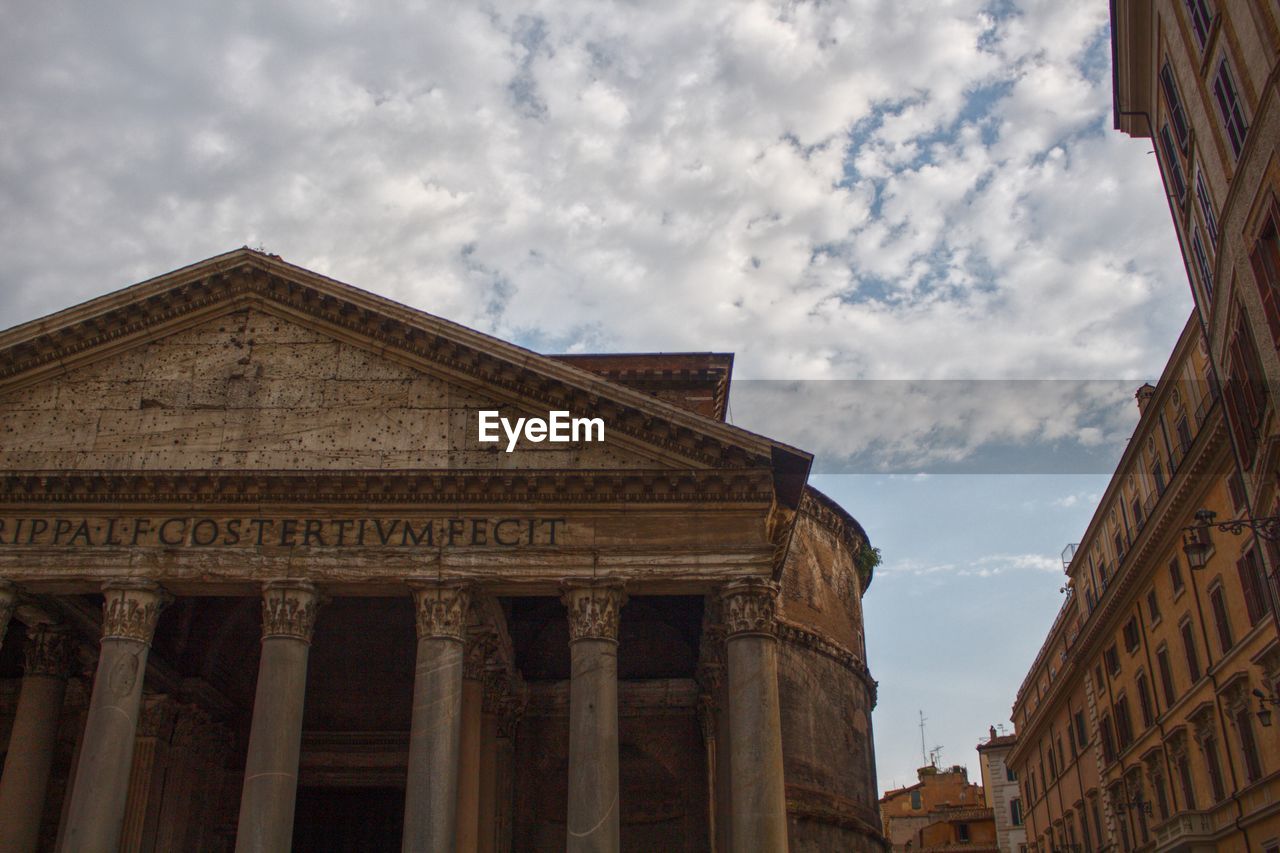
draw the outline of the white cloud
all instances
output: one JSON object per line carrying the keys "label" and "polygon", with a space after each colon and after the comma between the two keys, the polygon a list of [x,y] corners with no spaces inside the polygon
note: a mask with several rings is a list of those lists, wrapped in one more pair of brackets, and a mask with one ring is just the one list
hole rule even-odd
{"label": "white cloud", "polygon": [[[287,259],[470,325],[547,350],[734,350],[740,378],[1140,377],[1156,373],[1189,305],[1148,146],[1110,132],[1103,5],[1024,1],[996,14],[983,2],[607,4],[560,1],[476,6],[237,5],[214,14],[180,3],[147,12],[89,6],[72,15],[38,4],[14,9],[0,38],[0,252],[0,312],[15,323],[240,244],[262,245]],[[962,449],[1002,432],[1045,436],[1084,429],[1066,417],[996,424],[974,412]],[[929,433],[895,437],[903,420],[857,422],[870,440],[925,442]]]}

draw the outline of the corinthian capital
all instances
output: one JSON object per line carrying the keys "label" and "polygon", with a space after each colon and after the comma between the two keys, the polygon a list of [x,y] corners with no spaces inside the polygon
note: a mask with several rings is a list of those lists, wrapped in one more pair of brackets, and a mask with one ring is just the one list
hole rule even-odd
{"label": "corinthian capital", "polygon": [[562,600],[567,608],[571,642],[587,639],[617,641],[621,606],[625,605],[626,599],[622,582],[611,579],[566,582],[563,588]]}
{"label": "corinthian capital", "polygon": [[721,589],[722,612],[727,638],[744,635],[755,635],[774,636],[776,628],[775,615],[776,602],[779,586],[771,581],[754,578],[731,582]]}
{"label": "corinthian capital", "polygon": [[112,639],[130,640],[150,645],[160,613],[174,599],[156,583],[144,580],[121,580],[104,583],[103,640]]}
{"label": "corinthian capital", "polygon": [[263,605],[262,638],[281,637],[297,639],[310,643],[318,610],[321,603],[321,595],[312,583],[302,580],[285,579],[266,582],[263,587]]}
{"label": "corinthian capital", "polygon": [[74,647],[70,637],[64,629],[41,623],[28,628],[26,645],[24,651],[24,676],[48,676],[66,679]]}
{"label": "corinthian capital", "polygon": [[417,630],[419,639],[434,638],[452,639],[460,642],[464,642],[471,596],[469,583],[459,581],[416,581],[411,584],[414,598]]}

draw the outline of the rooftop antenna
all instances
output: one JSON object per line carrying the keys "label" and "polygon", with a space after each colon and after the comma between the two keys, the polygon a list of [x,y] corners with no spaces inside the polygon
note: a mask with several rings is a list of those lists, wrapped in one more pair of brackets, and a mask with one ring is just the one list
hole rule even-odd
{"label": "rooftop antenna", "polygon": [[922,710],[919,710],[919,726],[921,734],[921,742],[922,766],[929,764],[926,748],[925,733],[925,726],[926,718],[924,715]]}
{"label": "rooftop antenna", "polygon": [[937,745],[930,751],[928,763],[936,769],[940,769],[940,758],[943,747],[941,745]]}

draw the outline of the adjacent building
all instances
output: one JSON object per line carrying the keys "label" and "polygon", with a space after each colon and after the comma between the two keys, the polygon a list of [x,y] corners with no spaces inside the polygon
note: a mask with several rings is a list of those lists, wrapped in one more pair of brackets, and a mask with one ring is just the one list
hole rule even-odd
{"label": "adjacent building", "polygon": [[[289,850],[882,850],[871,723],[876,687],[866,664],[861,607],[876,562],[864,531],[848,512],[807,484],[811,455],[725,423],[731,356],[708,354],[549,357],[512,345],[256,252],[240,249],[0,333],[0,850]],[[478,410],[546,419],[552,410],[604,419],[604,441],[547,442],[528,432],[511,450],[478,439]]]}
{"label": "adjacent building", "polygon": [[[1280,49],[1280,4],[1230,0],[1112,0],[1112,34],[1115,126],[1131,136],[1149,138],[1159,167],[1196,306],[1196,316],[1207,337],[1212,371],[1222,385],[1232,454],[1241,468],[1242,513],[1257,516],[1280,515],[1277,489],[1280,449],[1277,414],[1280,397],[1280,103],[1277,78]],[[1274,574],[1280,563],[1264,554],[1269,574]]]}
{"label": "adjacent building", "polygon": [[895,851],[934,851],[962,849],[976,853],[996,853],[996,829],[993,814],[985,799],[982,786],[969,782],[967,769],[960,764],[945,769],[930,765],[918,769],[918,783],[889,791],[879,800],[885,835]]}
{"label": "adjacent building", "polygon": [[1007,756],[1017,742],[1017,736],[1013,734],[998,734],[994,726],[989,730],[989,738],[977,746],[980,760],[982,784],[988,808],[992,809],[996,828],[997,843],[1001,853],[1022,853],[1026,848],[1026,835],[1022,814],[1022,801],[1016,772],[1007,764]]}
{"label": "adjacent building", "polygon": [[1226,520],[1247,513],[1246,496],[1200,324],[1194,316],[1186,325],[1158,383],[1138,389],[1139,423],[1081,541],[1064,552],[1065,601],[1017,696],[1012,713],[1018,738],[1005,759],[1020,783],[1028,845],[1032,850],[1280,850],[1280,740],[1270,718],[1280,676],[1280,653],[1263,566],[1267,544],[1246,528],[1238,532],[1205,531],[1197,516],[1204,509]]}

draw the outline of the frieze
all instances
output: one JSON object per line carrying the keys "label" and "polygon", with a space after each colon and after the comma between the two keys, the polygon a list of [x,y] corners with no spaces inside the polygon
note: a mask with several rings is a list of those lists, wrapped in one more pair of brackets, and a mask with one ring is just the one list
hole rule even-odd
{"label": "frieze", "polygon": [[441,472],[344,472],[242,471],[54,472],[50,471],[10,472],[0,477],[0,503],[68,503],[191,502],[236,504],[291,503],[304,496],[308,503],[348,503],[355,500],[365,504],[453,504],[482,500],[499,503],[680,503],[685,502],[768,503],[773,497],[772,474],[767,468],[726,471],[675,470],[611,470],[604,472],[553,470]]}
{"label": "frieze", "polygon": [[774,636],[776,631],[775,611],[779,587],[775,582],[760,579],[749,579],[728,584],[721,591],[721,598],[723,619],[728,639],[745,635]]}
{"label": "frieze", "polygon": [[0,547],[20,548],[24,547],[225,548],[243,547],[302,548],[374,548],[429,549],[467,547],[513,547],[565,545],[565,517],[490,517],[486,516],[373,518],[367,517],[312,518],[256,516],[242,517],[177,515],[88,517],[82,516],[0,516]]}
{"label": "frieze", "polygon": [[44,676],[60,678],[68,677],[74,646],[72,639],[64,629],[44,623],[39,623],[28,628],[26,643],[24,649],[24,676]]}
{"label": "frieze", "polygon": [[173,599],[156,584],[148,581],[113,581],[104,585],[103,624],[103,639],[117,639],[130,640],[150,645],[160,613]]}
{"label": "frieze", "polygon": [[610,579],[584,582],[576,582],[563,588],[562,600],[567,608],[571,642],[582,640],[600,640],[617,641],[620,611],[626,600],[622,582]]}
{"label": "frieze", "polygon": [[265,583],[263,589],[262,620],[262,635],[264,639],[279,637],[291,638],[310,643],[318,610],[321,603],[320,595],[314,586],[306,581],[294,580],[282,580]]}
{"label": "frieze", "polygon": [[419,639],[442,638],[464,642],[471,595],[470,585],[463,582],[445,581],[434,582],[419,581],[412,584],[415,605],[417,632]]}

